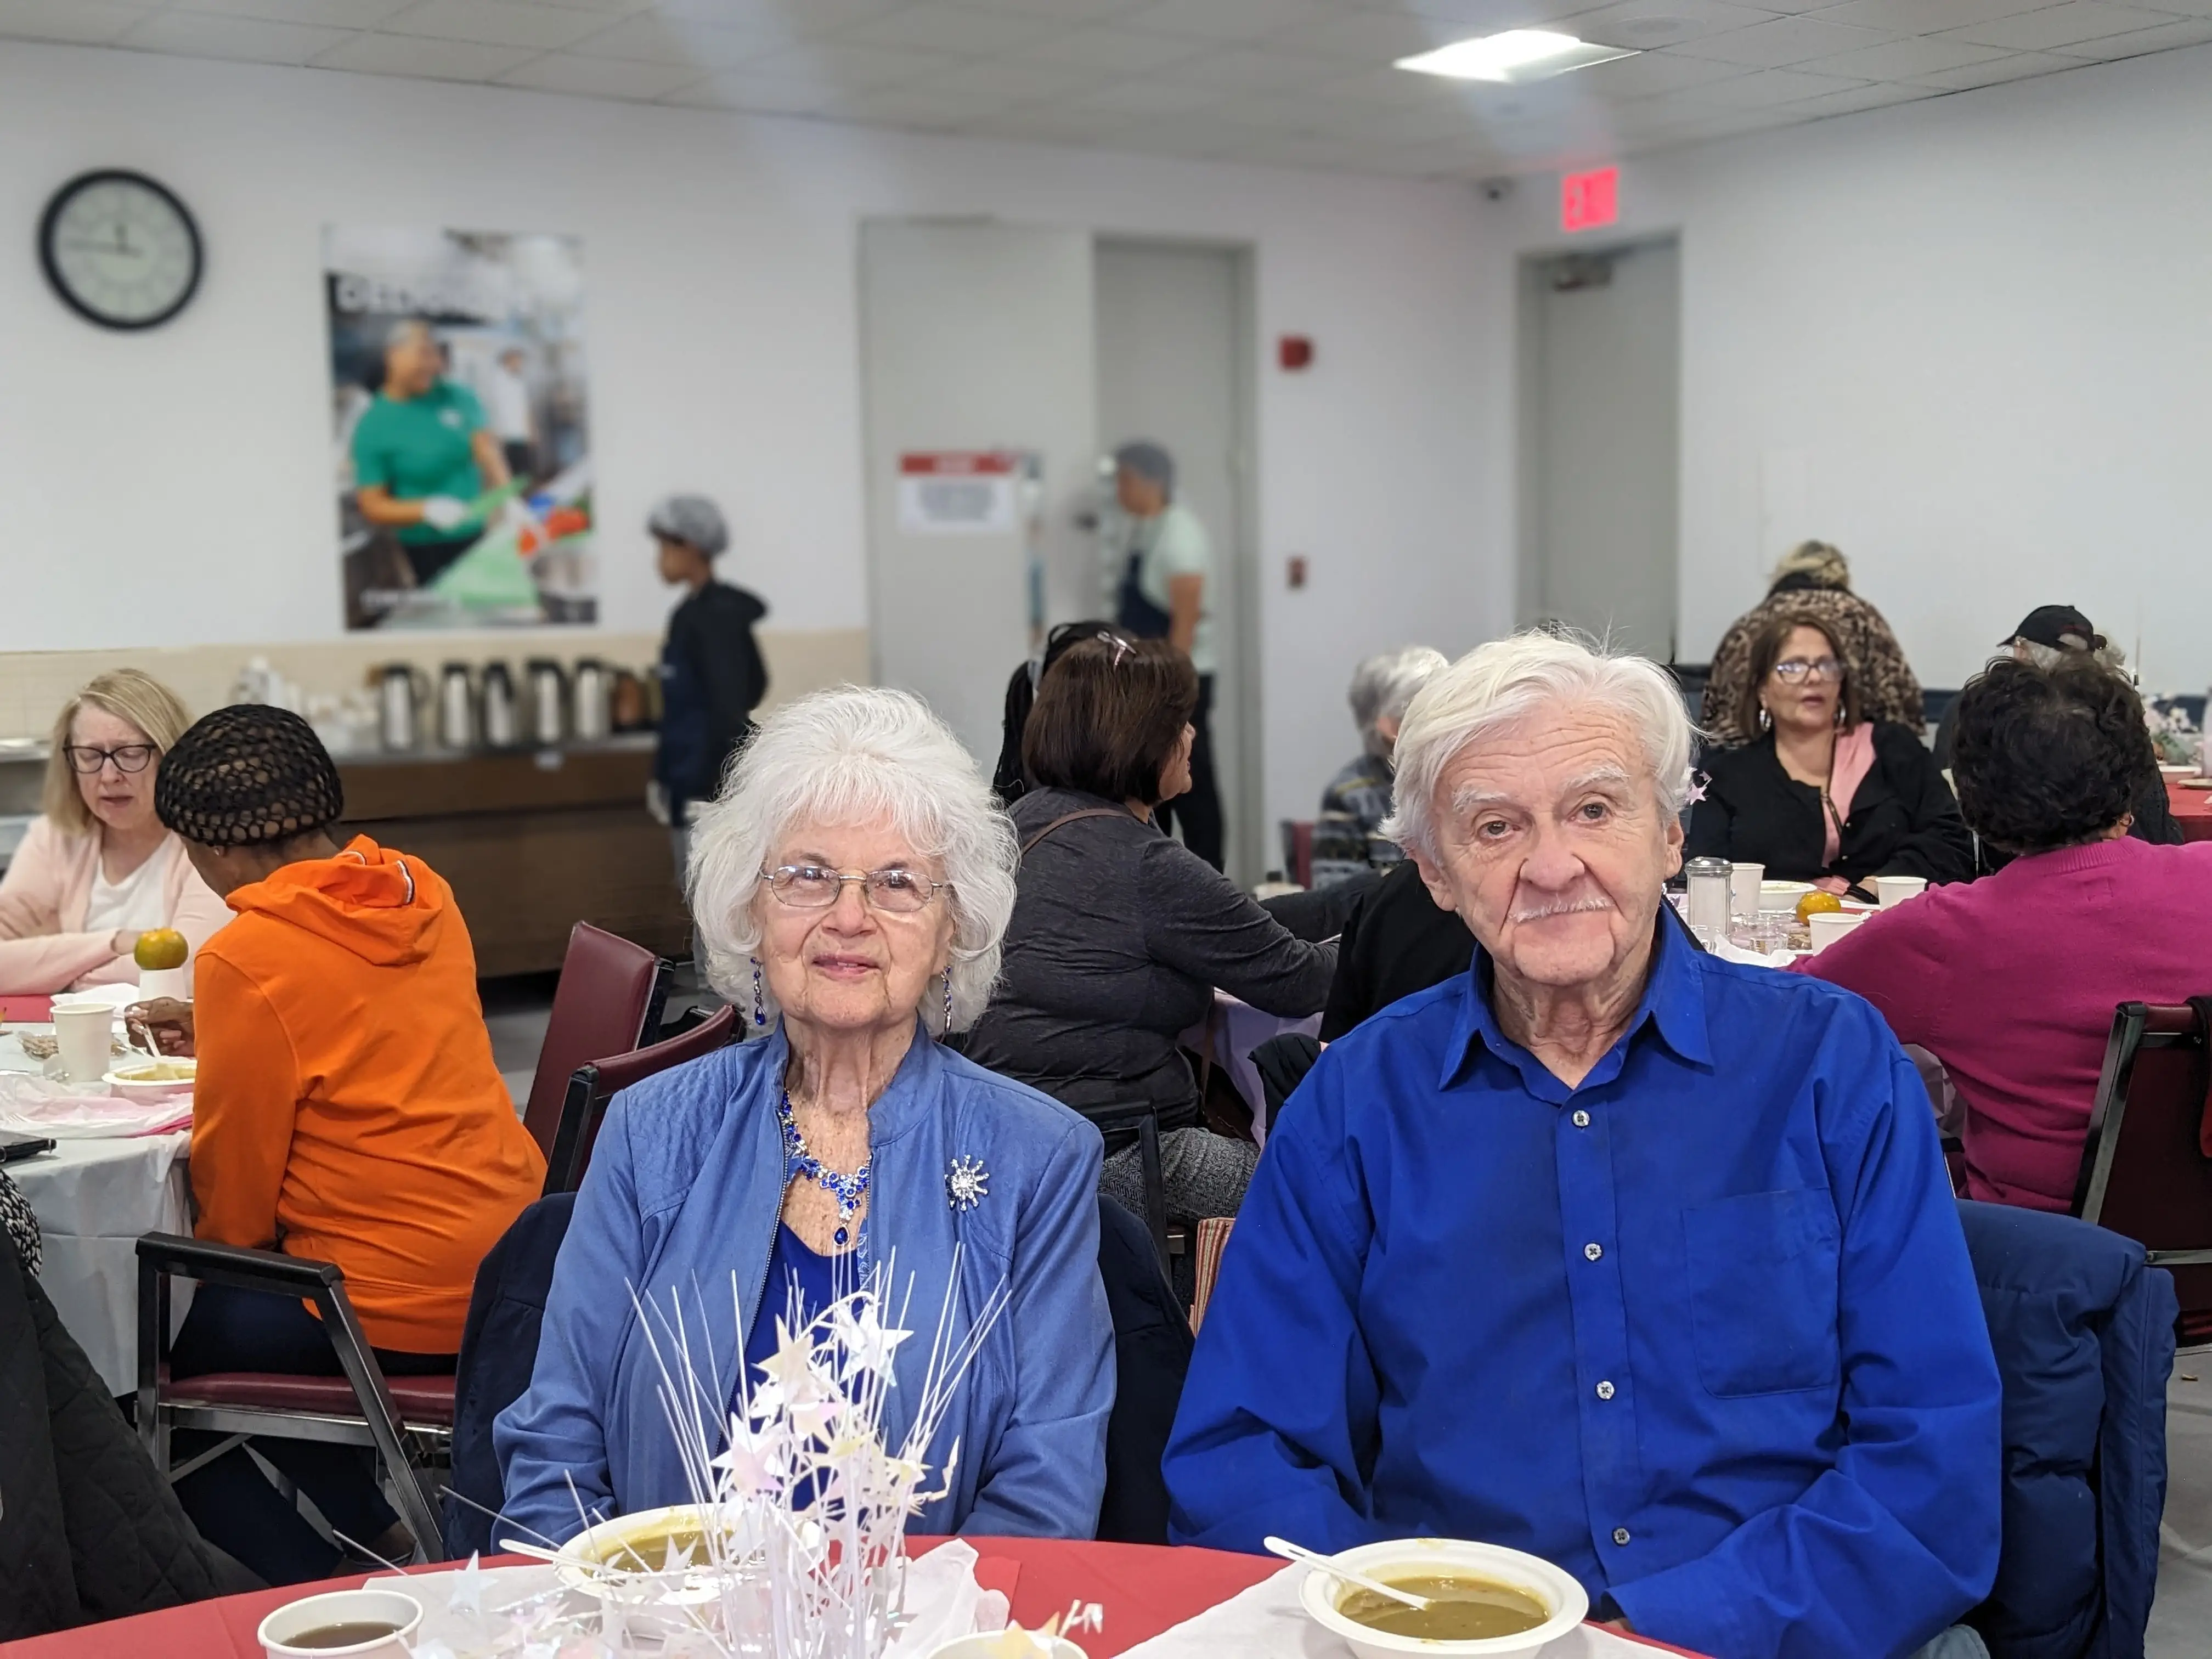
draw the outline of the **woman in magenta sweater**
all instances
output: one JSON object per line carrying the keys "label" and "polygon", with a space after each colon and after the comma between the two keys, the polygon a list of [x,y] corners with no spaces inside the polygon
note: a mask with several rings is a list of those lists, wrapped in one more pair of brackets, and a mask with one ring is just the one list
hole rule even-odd
{"label": "woman in magenta sweater", "polygon": [[2131,1000],[2173,1005],[2212,991],[2212,844],[2157,846],[2128,837],[2136,779],[2154,763],[2140,698],[2121,675],[2087,660],[2045,667],[2000,659],[1960,695],[1954,773],[1962,816],[1985,842],[2018,856],[1981,881],[1940,887],[1882,912],[1797,969],[1863,994],[1880,1009],[1900,1042],[1923,1046],[1943,1062],[1959,1097],[1969,1197],[2060,1212],[2070,1208],[2092,1106],[2116,1005]]}

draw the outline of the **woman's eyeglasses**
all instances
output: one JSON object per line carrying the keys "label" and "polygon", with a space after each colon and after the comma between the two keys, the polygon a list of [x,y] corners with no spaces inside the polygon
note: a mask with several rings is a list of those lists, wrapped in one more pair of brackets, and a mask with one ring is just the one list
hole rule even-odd
{"label": "woman's eyeglasses", "polygon": [[64,753],[74,772],[88,775],[98,774],[111,759],[119,772],[129,774],[143,772],[158,752],[155,744],[140,744],[123,745],[113,749],[75,745],[65,745]]}
{"label": "woman's eyeglasses", "polygon": [[1777,661],[1772,671],[1777,678],[1788,684],[1796,684],[1808,678],[1822,681],[1836,681],[1841,677],[1842,666],[1833,656],[1824,656],[1812,660],[1795,658]]}
{"label": "woman's eyeglasses", "polygon": [[905,869],[889,868],[869,872],[843,872],[815,865],[793,865],[761,872],[771,892],[785,905],[803,909],[825,909],[836,904],[845,883],[860,883],[866,902],[874,910],[894,915],[915,914],[927,907],[951,883],[931,880]]}

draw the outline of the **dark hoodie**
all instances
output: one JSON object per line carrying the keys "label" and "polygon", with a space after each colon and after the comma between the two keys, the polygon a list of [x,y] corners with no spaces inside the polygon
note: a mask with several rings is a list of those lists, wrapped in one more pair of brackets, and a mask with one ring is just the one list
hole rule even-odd
{"label": "dark hoodie", "polygon": [[472,945],[448,884],[418,859],[381,848],[363,836],[333,859],[299,860],[228,896],[239,917],[203,946],[194,965],[197,1074],[191,1167],[201,1238],[337,1262],[372,1346],[421,1354],[457,1352],[477,1263],[543,1184],[545,1161],[519,1120],[494,1060],[477,995]]}
{"label": "dark hoodie", "polygon": [[714,798],[729,758],[752,731],[751,714],[767,692],[768,677],[751,628],[767,614],[765,605],[752,593],[726,584],[711,582],[681,602],[671,617],[660,665],[663,709],[655,776],[666,790],[678,824],[684,802]]}

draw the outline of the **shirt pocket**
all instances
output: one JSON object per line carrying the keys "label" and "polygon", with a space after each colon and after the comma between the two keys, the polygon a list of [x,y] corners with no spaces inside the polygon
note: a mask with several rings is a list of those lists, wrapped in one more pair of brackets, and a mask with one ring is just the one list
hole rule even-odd
{"label": "shirt pocket", "polygon": [[1825,1188],[1800,1188],[1745,1194],[1684,1209],[1686,1267],[1698,1370],[1707,1391],[1722,1398],[1833,1387],[1840,1368],[1837,1323],[1839,1231],[1831,1195]]}

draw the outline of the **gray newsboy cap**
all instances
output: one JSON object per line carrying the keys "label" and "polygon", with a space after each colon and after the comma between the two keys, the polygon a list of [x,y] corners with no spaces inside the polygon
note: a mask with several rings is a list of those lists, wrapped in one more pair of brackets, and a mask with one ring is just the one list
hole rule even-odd
{"label": "gray newsboy cap", "polygon": [[664,498],[653,507],[647,522],[649,533],[689,545],[709,558],[720,555],[728,545],[728,532],[721,512],[710,499],[696,495],[675,495]]}

